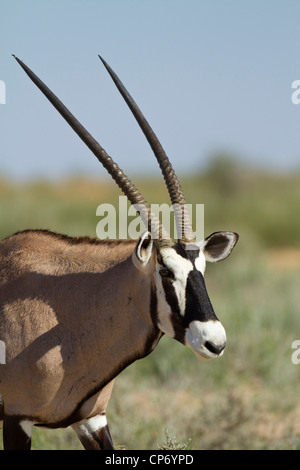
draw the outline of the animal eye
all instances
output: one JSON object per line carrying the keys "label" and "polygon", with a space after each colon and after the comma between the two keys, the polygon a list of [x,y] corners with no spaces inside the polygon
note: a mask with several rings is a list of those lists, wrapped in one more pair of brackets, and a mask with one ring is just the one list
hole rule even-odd
{"label": "animal eye", "polygon": [[174,276],[172,272],[166,267],[162,267],[159,272],[159,275],[160,273],[161,277],[165,277],[174,278]]}

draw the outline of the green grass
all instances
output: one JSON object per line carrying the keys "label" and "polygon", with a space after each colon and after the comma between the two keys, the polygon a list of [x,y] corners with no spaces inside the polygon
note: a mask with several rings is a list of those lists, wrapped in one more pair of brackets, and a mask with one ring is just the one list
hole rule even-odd
{"label": "green grass", "polygon": [[[299,220],[299,175],[273,175],[233,168],[233,173],[218,173],[218,168],[213,168],[204,176],[197,176],[183,181],[188,202],[205,202],[205,234],[221,229],[238,231],[241,238],[232,256],[221,264],[207,266],[206,280],[208,291],[216,312],[226,329],[228,340],[224,356],[214,361],[204,362],[198,360],[191,351],[170,338],[164,337],[150,356],[133,364],[118,377],[108,409],[108,420],[115,445],[127,449],[155,449],[170,445],[188,445],[188,449],[300,449],[300,366],[291,363],[291,343],[300,337],[300,264],[285,261],[286,251],[299,254],[300,227]],[[46,228],[74,235],[95,235],[97,205],[103,202],[117,202],[118,192],[111,183],[93,181],[75,180],[59,184],[41,183],[16,185],[3,181],[0,185],[0,233],[2,237],[25,228]],[[81,445],[72,430],[42,430],[34,429],[33,449],[82,449]],[[168,202],[161,180],[141,181],[139,187],[149,202]]]}
{"label": "green grass", "polygon": [[[267,174],[234,166],[231,162],[224,168],[217,169],[213,167],[205,173],[184,178],[182,184],[185,191],[186,198],[189,203],[205,203],[205,235],[217,230],[237,230],[244,239],[251,237],[263,248],[289,246],[299,247],[300,231],[299,217],[300,197],[299,184],[300,172],[291,174]],[[71,235],[87,234],[96,236],[96,225],[99,220],[96,216],[96,209],[99,204],[110,203],[118,207],[118,197],[121,193],[114,183],[109,180],[101,181],[80,180],[79,178],[55,184],[45,181],[16,185],[0,179],[0,238],[19,230],[29,228],[43,228],[65,232]],[[153,179],[138,179],[137,185],[149,203],[169,203],[169,199],[161,178]]]}

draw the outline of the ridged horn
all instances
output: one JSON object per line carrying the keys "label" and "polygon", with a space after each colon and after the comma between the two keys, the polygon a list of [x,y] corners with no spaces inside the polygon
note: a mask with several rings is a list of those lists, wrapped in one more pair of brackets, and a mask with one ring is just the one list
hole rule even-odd
{"label": "ridged horn", "polygon": [[115,73],[103,58],[99,54],[99,57],[115,84],[134,116],[149,143],[162,171],[174,210],[177,232],[182,236],[178,237],[184,242],[190,242],[194,241],[192,225],[187,209],[186,203],[182,189],[171,163],[156,135],[138,106],[126,88]]}
{"label": "ridged horn", "polygon": [[20,59],[13,55],[13,56],[29,77],[67,122],[102,164],[115,181],[120,188],[140,215],[145,225],[151,233],[154,239],[170,239],[170,235],[166,231],[155,214],[151,210],[150,206],[130,180],[96,140],[91,135],[56,96]]}

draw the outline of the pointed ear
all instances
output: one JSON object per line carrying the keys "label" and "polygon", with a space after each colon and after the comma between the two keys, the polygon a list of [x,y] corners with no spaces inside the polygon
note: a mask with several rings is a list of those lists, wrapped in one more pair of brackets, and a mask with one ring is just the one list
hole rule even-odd
{"label": "pointed ear", "polygon": [[223,260],[229,256],[237,242],[239,237],[237,233],[231,232],[215,232],[206,238],[203,242],[202,249],[205,256],[206,261],[213,262],[218,262]]}
{"label": "pointed ear", "polygon": [[142,271],[146,269],[152,253],[153,243],[150,232],[146,231],[147,232],[143,233],[138,241],[134,251],[132,255],[132,259],[134,264],[138,269]]}

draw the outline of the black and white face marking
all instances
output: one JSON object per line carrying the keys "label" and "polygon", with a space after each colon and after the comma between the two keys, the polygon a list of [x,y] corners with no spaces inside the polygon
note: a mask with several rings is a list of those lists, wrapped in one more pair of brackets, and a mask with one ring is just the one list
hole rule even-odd
{"label": "black and white face marking", "polygon": [[198,357],[204,359],[213,358],[222,355],[226,342],[226,336],[225,331],[215,314],[209,299],[204,282],[205,260],[204,252],[199,248],[192,250],[185,250],[182,245],[177,244],[172,247],[162,247],[159,252],[157,262],[155,275],[156,279],[158,318],[158,326],[165,333],[191,348]]}

